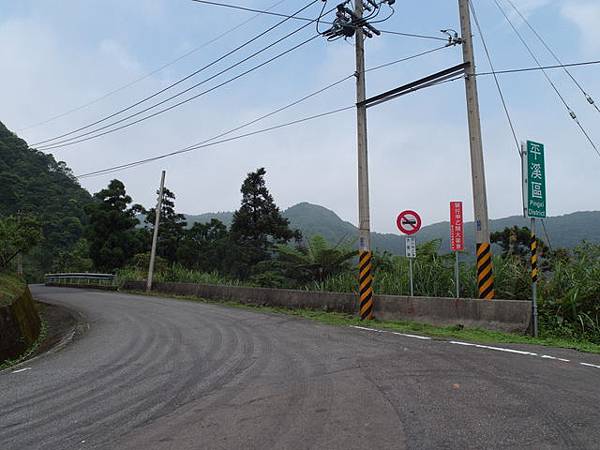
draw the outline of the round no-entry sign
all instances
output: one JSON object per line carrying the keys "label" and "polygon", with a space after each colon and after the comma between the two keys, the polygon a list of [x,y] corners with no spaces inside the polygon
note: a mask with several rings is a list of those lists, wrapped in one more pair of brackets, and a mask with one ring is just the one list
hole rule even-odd
{"label": "round no-entry sign", "polygon": [[398,215],[396,223],[399,230],[403,233],[407,235],[412,235],[416,233],[420,230],[422,222],[420,217],[415,211],[409,210],[405,210]]}

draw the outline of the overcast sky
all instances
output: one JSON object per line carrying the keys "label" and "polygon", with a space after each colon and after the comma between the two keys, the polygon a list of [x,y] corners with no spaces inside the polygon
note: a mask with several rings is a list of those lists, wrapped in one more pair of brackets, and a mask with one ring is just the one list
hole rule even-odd
{"label": "overcast sky", "polygon": [[[251,13],[223,9],[186,0],[0,0],[0,120],[30,143],[61,135],[119,110],[189,74],[276,23],[278,18],[261,16],[151,76],[96,103],[41,126],[25,128],[96,99],[139,78],[255,16]],[[82,180],[82,186],[94,193],[115,177],[121,179],[136,202],[151,206],[162,168],[167,170],[167,186],[177,194],[177,209],[188,214],[237,209],[240,201],[239,189],[245,174],[261,166],[267,169],[267,184],[281,209],[303,201],[321,204],[356,224],[357,215],[355,114],[353,110],[288,128],[200,150],[114,174]],[[397,212],[407,208],[421,211],[425,224],[447,220],[449,200],[464,200],[466,220],[472,219],[472,200],[464,83],[460,80],[416,93],[368,110],[372,226],[375,231],[394,232]],[[253,73],[171,111],[124,130],[87,142],[51,151],[58,160],[64,160],[78,174],[180,149],[211,137],[271,111],[354,72],[353,41],[328,42],[321,37]],[[549,215],[600,209],[600,158],[594,152],[539,71],[499,77],[520,138],[546,143]],[[521,213],[520,161],[491,77],[481,77],[479,83],[489,208],[492,219]],[[600,2],[596,0],[513,0],[566,63],[600,59]],[[441,28],[459,29],[456,0],[407,1],[398,0],[394,17],[378,26],[385,30],[440,36]],[[497,70],[535,65],[491,0],[474,1]],[[373,95],[462,62],[461,48],[454,47],[368,74],[368,95]],[[247,129],[251,131],[354,104],[354,85],[351,79],[326,92]],[[440,46],[444,42],[384,34],[366,43],[367,68]],[[563,71],[551,71],[551,77],[594,140],[600,143],[600,114],[591,107]],[[304,24],[291,20],[239,52],[178,86],[181,90],[208,77]],[[187,94],[199,93],[312,36],[315,32],[313,25],[252,60]],[[600,65],[571,69],[578,81],[600,102]],[[555,63],[513,12],[511,16],[543,63]],[[273,10],[289,14],[307,4],[308,0],[285,0]],[[270,8],[277,0],[222,0],[257,8]],[[490,70],[477,33],[476,58],[479,71]],[[322,7],[320,1],[301,15],[315,17]]]}

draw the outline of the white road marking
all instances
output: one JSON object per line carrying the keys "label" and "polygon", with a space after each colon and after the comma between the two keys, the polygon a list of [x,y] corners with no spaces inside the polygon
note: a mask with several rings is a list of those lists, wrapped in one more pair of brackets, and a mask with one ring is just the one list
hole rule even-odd
{"label": "white road marking", "polygon": [[30,370],[32,369],[28,367],[26,368],[20,369],[12,371],[11,373],[18,373],[23,372],[29,370]]}
{"label": "white road marking", "polygon": [[564,362],[570,362],[570,360],[561,358],[555,357],[548,355],[541,355],[541,358],[545,359],[556,360]]}
{"label": "white road marking", "polygon": [[415,335],[396,332],[389,331],[358,326],[351,326],[354,328],[366,331],[368,331],[380,333],[392,334],[401,336],[406,337],[419,339],[424,340],[429,340],[433,339],[431,337]]}
{"label": "white road marking", "polygon": [[396,332],[388,332],[392,334],[406,337],[419,339],[424,340],[429,340],[433,339],[431,337],[416,335],[402,333]]}
{"label": "white road marking", "polygon": [[583,363],[583,362],[579,364],[587,367],[591,367],[595,368],[600,369],[600,365],[596,365],[587,363]]}
{"label": "white road marking", "polygon": [[540,356],[536,353],[530,352],[511,349],[507,348],[495,347],[477,344],[458,341],[450,341],[451,344],[462,345],[467,346],[471,346],[479,348],[492,350],[517,354],[533,356]]}
{"label": "white road marking", "polygon": [[358,326],[352,326],[350,327],[366,331],[370,331],[374,332],[383,333],[383,330],[374,329]]}
{"label": "white road marking", "polygon": [[[477,348],[521,355],[538,357],[544,359],[569,363],[571,360],[538,353],[500,347],[491,346],[461,341],[447,341],[451,344]],[[395,335],[423,340],[432,340],[431,337],[416,335],[371,328],[359,326],[350,326],[356,329],[378,333],[392,334]],[[579,365],[600,369],[600,365],[598,365],[580,362]]]}

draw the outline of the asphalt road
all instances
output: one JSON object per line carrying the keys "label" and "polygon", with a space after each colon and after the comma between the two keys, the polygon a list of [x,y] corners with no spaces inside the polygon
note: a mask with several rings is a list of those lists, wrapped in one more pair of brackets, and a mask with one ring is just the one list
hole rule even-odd
{"label": "asphalt road", "polygon": [[600,357],[576,352],[535,347],[512,346],[518,353],[352,328],[332,327],[292,317],[197,303],[102,292],[34,286],[32,290],[36,298],[80,311],[91,324],[87,332],[68,346],[0,374],[0,449],[276,449],[377,449],[600,448]]}

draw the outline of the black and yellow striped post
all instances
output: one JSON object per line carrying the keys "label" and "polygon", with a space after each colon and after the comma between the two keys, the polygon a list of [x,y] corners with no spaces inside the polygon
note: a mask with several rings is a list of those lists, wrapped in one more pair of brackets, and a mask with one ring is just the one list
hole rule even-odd
{"label": "black and yellow striped post", "polygon": [[493,270],[491,246],[489,242],[477,244],[476,250],[477,258],[477,274],[479,299],[493,300],[495,296],[494,281],[494,275]]}
{"label": "black and yellow striped post", "polygon": [[359,309],[361,320],[371,320],[373,317],[373,289],[372,285],[373,281],[372,268],[372,251],[361,251],[359,255],[359,285],[360,307]]}
{"label": "black and yellow striped post", "polygon": [[532,233],[531,238],[530,244],[531,250],[531,273],[532,283],[536,283],[538,280],[538,268],[537,263],[538,259],[537,252],[537,240],[535,234]]}
{"label": "black and yellow striped post", "polygon": [[537,302],[537,283],[539,276],[537,245],[538,247],[535,228],[535,219],[531,218],[531,237],[530,241],[531,255],[531,269],[532,291],[532,333],[534,337],[538,337],[538,325]]}

